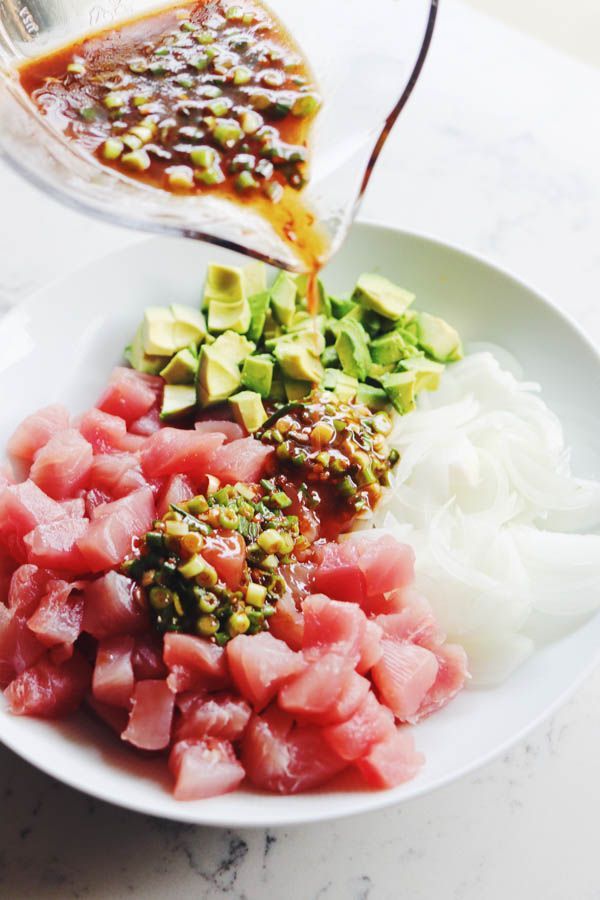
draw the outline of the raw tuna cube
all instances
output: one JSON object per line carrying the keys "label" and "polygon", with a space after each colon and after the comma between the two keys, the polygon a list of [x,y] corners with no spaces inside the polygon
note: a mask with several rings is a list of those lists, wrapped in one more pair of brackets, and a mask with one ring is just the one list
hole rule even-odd
{"label": "raw tuna cube", "polygon": [[15,611],[7,609],[4,605],[0,604],[0,687],[5,687],[15,676],[20,674],[43,655],[45,648],[27,626],[26,618]]}
{"label": "raw tuna cube", "polygon": [[33,481],[29,480],[20,484],[8,487],[0,495],[0,542],[5,544],[6,549],[19,561],[25,561],[25,549],[22,542],[23,537],[40,524],[45,524],[65,517],[65,513],[60,504],[46,495]]}
{"label": "raw tuna cube", "polygon": [[52,436],[69,427],[69,414],[66,408],[59,404],[53,404],[38,411],[25,418],[17,428],[8,443],[8,452],[13,456],[28,462],[32,461],[36,452],[50,440]]}
{"label": "raw tuna cube", "polygon": [[332,749],[322,736],[321,730],[313,726],[294,726],[293,719],[274,706],[261,715],[253,714],[242,741],[242,763],[249,779],[257,786],[267,790],[285,794],[300,792],[323,784],[348,765]]}
{"label": "raw tuna cube", "polygon": [[157,504],[157,514],[161,517],[169,511],[171,504],[179,504],[188,500],[195,496],[196,492],[190,480],[184,475],[172,475],[169,478],[159,496]]}
{"label": "raw tuna cube", "polygon": [[23,616],[28,617],[32,615],[46,591],[48,581],[52,576],[48,571],[31,564],[25,564],[16,569],[12,576],[8,596],[8,605],[10,609]]}
{"label": "raw tuna cube", "polygon": [[90,482],[93,489],[105,495],[112,500],[120,499],[133,491],[145,486],[146,482],[141,471],[139,456],[132,453],[115,453],[113,454],[100,454],[94,457],[90,477]]}
{"label": "raw tuna cube", "polygon": [[77,545],[82,554],[89,569],[95,573],[119,564],[131,551],[133,537],[141,535],[150,528],[154,517],[154,500],[150,487],[145,487],[109,504],[96,507],[93,513],[94,519],[90,524],[86,534],[78,540]]}
{"label": "raw tuna cube", "polygon": [[429,690],[435,682],[438,671],[438,663],[435,655],[424,647],[385,639],[382,641],[383,656],[372,669],[371,675],[382,700],[400,721],[413,721],[417,715],[420,707]]}
{"label": "raw tuna cube", "polygon": [[224,434],[226,443],[246,437],[246,433],[242,427],[232,421],[222,420],[203,420],[195,423],[195,430],[199,433],[207,434],[220,432]]}
{"label": "raw tuna cube", "polygon": [[273,698],[281,686],[294,675],[304,669],[306,665],[301,654],[293,652],[284,642],[277,639],[266,631],[252,636],[239,635],[228,643],[226,649],[231,677],[242,696],[257,710],[263,709]]}
{"label": "raw tuna cube", "polygon": [[372,692],[368,692],[361,705],[347,721],[325,727],[322,732],[325,739],[335,752],[345,760],[352,761],[364,756],[372,745],[381,741],[395,733],[394,718],[393,713],[385,706],[379,703]]}
{"label": "raw tuna cube", "polygon": [[463,687],[468,674],[468,661],[463,646],[452,644],[447,644],[442,647],[436,648],[435,653],[439,667],[436,679],[423,701],[418,712],[418,719],[424,718],[447,704]]}
{"label": "raw tuna cube", "polygon": [[203,638],[180,634],[167,634],[164,638],[163,658],[170,672],[167,682],[171,690],[176,693],[207,687],[214,689],[224,688],[230,683],[225,650]]}
{"label": "raw tuna cube", "polygon": [[433,615],[431,608],[425,599],[413,592],[404,602],[404,607],[401,611],[385,615],[379,615],[376,620],[388,638],[396,640],[418,643],[432,650],[444,642],[444,637]]}
{"label": "raw tuna cube", "polygon": [[382,640],[383,632],[381,626],[374,621],[368,619],[360,650],[360,658],[357,667],[357,671],[361,674],[366,674],[381,658],[383,654]]}
{"label": "raw tuna cube", "polygon": [[142,468],[147,477],[153,478],[175,474],[189,475],[197,483],[207,472],[207,463],[224,442],[223,433],[202,434],[192,431],[165,427],[148,438],[141,452]]}
{"label": "raw tuna cube", "polygon": [[160,414],[158,406],[153,406],[149,411],[142,416],[130,424],[129,429],[131,434],[147,437],[159,430],[161,426]]}
{"label": "raw tuna cube", "polygon": [[134,583],[125,576],[115,572],[110,572],[105,575],[87,584],[84,593],[84,606],[82,630],[96,638],[100,639],[119,634],[130,634],[145,631],[149,625],[147,612],[139,607],[134,598]]}
{"label": "raw tuna cube", "polygon": [[330,599],[322,594],[315,594],[307,598],[303,605],[304,623],[303,649],[307,658],[314,658],[322,653],[332,652],[358,663],[368,621],[359,606]]}
{"label": "raw tuna cube", "polygon": [[390,535],[385,534],[373,539],[357,533],[341,544],[343,554],[349,562],[356,562],[364,575],[367,589],[367,597],[386,593],[410,585],[414,579],[414,552],[410,546],[400,542]]}
{"label": "raw tuna cube", "polygon": [[304,617],[302,612],[297,609],[292,593],[286,592],[277,602],[275,615],[269,620],[270,632],[276,637],[286,642],[290,648],[297,651],[301,650],[303,641],[304,627]]}
{"label": "raw tuna cube", "polygon": [[136,681],[141,680],[167,678],[168,670],[163,660],[163,639],[153,633],[138,635],[135,639],[132,661]]}
{"label": "raw tuna cube", "polygon": [[84,498],[81,496],[77,498],[61,501],[60,504],[66,516],[73,518],[84,518],[86,513],[86,506]]}
{"label": "raw tuna cube", "polygon": [[55,435],[36,453],[29,477],[47,494],[53,498],[59,500],[72,498],[82,489],[88,486],[93,457],[92,445],[75,429],[68,429]]}
{"label": "raw tuna cube", "polygon": [[0,546],[0,603],[3,597],[4,598],[8,596],[9,589],[12,576],[17,567],[16,561],[13,558],[5,549]]}
{"label": "raw tuna cube", "polygon": [[342,554],[341,545],[331,543],[325,545],[320,552],[321,558],[313,576],[313,590],[320,592],[335,600],[356,603],[363,607],[366,601],[367,592],[365,578],[363,573],[356,562],[349,562]]}
{"label": "raw tuna cube", "polygon": [[221,694],[208,697],[201,695],[189,695],[182,711],[182,717],[176,730],[176,736],[178,740],[193,738],[215,737],[231,741],[240,740],[251,716],[251,708],[245,701],[230,694]]}
{"label": "raw tuna cube", "polygon": [[404,728],[399,728],[393,734],[371,747],[366,756],[356,761],[357,767],[368,784],[377,788],[392,788],[411,779],[418,773],[424,762],[424,756],[415,750],[413,736]]}
{"label": "raw tuna cube", "polygon": [[246,545],[242,536],[236,530],[226,534],[214,533],[206,537],[202,553],[203,558],[216,569],[219,579],[225,582],[227,586],[233,590],[239,589],[242,578],[246,555]]}
{"label": "raw tuna cube", "polygon": [[114,733],[120,736],[127,727],[128,717],[128,712],[122,708],[105,704],[97,700],[92,693],[88,693],[85,700],[86,704],[99,719],[111,728]]}
{"label": "raw tuna cube", "polygon": [[123,635],[103,639],[99,642],[95,662],[92,683],[92,690],[94,698],[100,702],[108,705],[129,708],[131,698],[134,688],[134,673],[132,663],[132,656],[135,642],[131,636]]}
{"label": "raw tuna cube", "polygon": [[92,409],[83,416],[79,425],[79,430],[82,435],[92,446],[95,453],[128,452],[134,452],[142,447],[146,440],[138,435],[127,434],[126,423],[122,418],[97,409]]}
{"label": "raw tuna cube", "polygon": [[219,795],[232,791],[239,785],[245,776],[244,769],[237,759],[229,741],[212,738],[201,740],[183,740],[174,745],[169,758],[169,766],[175,779],[174,796],[176,800],[196,800]]}
{"label": "raw tuna cube", "polygon": [[147,680],[136,683],[134,690],[132,706],[127,727],[123,733],[122,738],[137,747],[144,750],[161,750],[168,746],[170,740],[174,706],[174,696],[164,680]]}
{"label": "raw tuna cube", "polygon": [[87,519],[66,516],[60,520],[46,524],[39,525],[24,538],[28,561],[39,566],[56,569],[73,573],[83,573],[86,569],[86,563],[77,543],[87,534],[89,524]]}
{"label": "raw tuna cube", "polygon": [[83,596],[80,592],[81,583],[70,584],[60,580],[50,580],[47,585],[47,592],[40,602],[37,609],[28,621],[28,626],[45,646],[51,647],[58,644],[73,645],[81,632],[83,613]]}
{"label": "raw tuna cube", "polygon": [[[368,691],[369,685],[366,680],[354,672],[354,660],[345,658],[333,653],[327,653],[310,662],[308,666],[280,689],[278,700],[279,706],[284,710],[302,720],[321,725],[342,721],[353,714]],[[365,686],[363,691],[354,689],[354,677]],[[347,691],[350,695],[350,703],[346,701]]]}
{"label": "raw tuna cube", "polygon": [[129,425],[149,411],[151,407],[157,403],[162,389],[163,380],[158,377],[146,375],[125,367],[116,367],[111,374],[108,386],[97,403],[97,407],[104,412],[123,418]]}
{"label": "raw tuna cube", "polygon": [[[268,463],[274,452],[274,448],[263,444],[251,437],[231,441],[211,457],[207,470],[225,483],[248,482],[258,482],[263,475]],[[205,440],[208,440],[209,435],[204,435]]]}
{"label": "raw tuna cube", "polygon": [[54,664],[48,658],[41,658],[35,664],[24,671],[9,685],[5,692],[11,712],[18,715],[27,715],[48,718],[55,718],[65,716],[75,711],[81,703],[89,687],[91,676],[91,668],[85,659],[76,652],[71,659],[59,665]]}

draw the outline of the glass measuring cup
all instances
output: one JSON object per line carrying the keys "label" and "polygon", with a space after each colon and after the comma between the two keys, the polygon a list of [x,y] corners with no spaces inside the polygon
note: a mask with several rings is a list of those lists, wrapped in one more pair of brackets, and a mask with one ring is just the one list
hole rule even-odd
{"label": "glass measuring cup", "polygon": [[[63,202],[112,222],[142,230],[171,233],[216,243],[300,272],[308,268],[268,222],[248,204],[242,205],[209,193],[184,196],[152,187],[103,166],[96,158],[52,128],[22,88],[16,73],[19,64],[89,32],[110,27],[115,22],[166,5],[146,0],[4,0],[0,5],[0,152],[25,178]],[[428,50],[439,0],[375,0],[368,8],[363,0],[345,0],[343,5],[332,0],[273,0],[270,6],[296,40],[315,75],[324,103],[312,126],[310,178],[300,197],[326,236],[327,256],[332,255],[345,238],[384,141],[416,82]]]}

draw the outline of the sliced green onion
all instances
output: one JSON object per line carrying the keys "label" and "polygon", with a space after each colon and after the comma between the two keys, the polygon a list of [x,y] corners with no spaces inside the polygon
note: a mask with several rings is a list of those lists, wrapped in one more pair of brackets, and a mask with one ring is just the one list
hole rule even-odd
{"label": "sliced green onion", "polygon": [[242,171],[237,176],[235,180],[235,187],[241,191],[251,190],[259,187],[258,183],[250,171]]}
{"label": "sliced green onion", "polygon": [[151,161],[149,155],[144,149],[139,149],[123,155],[121,159],[122,164],[131,169],[139,172],[147,170],[151,165]]}
{"label": "sliced green onion", "polygon": [[104,159],[111,161],[118,159],[124,151],[124,142],[117,138],[108,138],[102,146],[102,154]]}
{"label": "sliced green onion", "polygon": [[236,85],[244,85],[249,83],[251,79],[252,75],[251,70],[244,66],[238,66],[233,69],[233,83]]}
{"label": "sliced green onion", "polygon": [[194,186],[194,172],[190,167],[183,165],[181,166],[173,166],[166,170],[169,186],[176,189],[192,189]]}
{"label": "sliced green onion", "polygon": [[193,149],[190,154],[191,162],[196,166],[203,169],[209,169],[217,160],[217,153],[215,149],[209,146],[200,146]]}
{"label": "sliced green onion", "polygon": [[126,101],[126,97],[123,93],[115,92],[110,92],[104,97],[103,102],[106,108],[111,110],[116,109],[120,109],[125,105]]}
{"label": "sliced green onion", "polygon": [[214,165],[207,169],[199,170],[194,171],[194,176],[195,180],[200,182],[205,185],[210,186],[216,185],[221,183],[225,180],[225,176],[219,166]]}

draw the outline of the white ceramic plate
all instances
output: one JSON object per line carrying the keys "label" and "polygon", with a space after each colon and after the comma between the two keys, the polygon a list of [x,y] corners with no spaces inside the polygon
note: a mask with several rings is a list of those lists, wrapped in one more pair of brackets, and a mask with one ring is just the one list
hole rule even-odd
{"label": "white ceramic plate", "polygon": [[[0,700],[0,739],[26,760],[65,783],[108,801],[151,814],[187,822],[234,826],[269,826],[322,820],[396,804],[452,781],[502,751],[558,706],[598,661],[600,654],[600,618],[599,614],[565,638],[537,653],[502,686],[486,690],[466,690],[446,709],[415,727],[416,742],[428,759],[418,778],[392,791],[372,792],[346,782],[331,790],[291,797],[273,796],[247,790],[200,802],[178,803],[172,799],[164,761],[145,760],[118,743],[103,726],[83,717],[60,724],[10,716]],[[191,242],[157,238],[108,257],[38,292],[0,322],[0,447],[26,413],[56,400],[81,412],[95,401],[145,305],[172,302],[199,303],[206,263],[212,259],[233,260],[233,255]],[[576,326],[526,286],[483,261],[432,240],[366,224],[356,226],[325,276],[331,291],[350,290],[360,271],[378,270],[417,293],[417,305],[450,319],[467,341],[491,341],[506,347],[522,364],[526,378],[541,381],[547,402],[562,416],[574,453],[574,466],[581,475],[600,476],[600,440],[596,403],[600,390],[600,358]]]}

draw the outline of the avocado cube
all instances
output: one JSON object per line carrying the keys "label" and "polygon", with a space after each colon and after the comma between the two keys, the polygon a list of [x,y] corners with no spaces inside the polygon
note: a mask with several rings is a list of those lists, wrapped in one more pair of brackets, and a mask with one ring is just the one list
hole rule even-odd
{"label": "avocado cube", "polygon": [[143,345],[143,326],[139,325],[131,344],[125,348],[125,357],[131,366],[138,371],[153,375],[158,374],[168,361],[168,356],[151,356],[145,353]]}
{"label": "avocado cube", "polygon": [[263,335],[265,328],[270,302],[270,294],[267,290],[262,292],[253,294],[248,297],[248,303],[250,308],[251,318],[250,325],[247,334],[248,338],[253,341],[258,342]]}
{"label": "avocado cube", "polygon": [[284,378],[284,383],[285,395],[288,402],[293,402],[302,400],[310,394],[313,386],[311,382],[292,379]]}
{"label": "avocado cube", "polygon": [[322,386],[327,390],[333,391],[343,402],[352,402],[356,395],[359,384],[358,380],[354,377],[346,374],[338,369],[326,369],[324,375]]}
{"label": "avocado cube", "polygon": [[258,430],[266,420],[267,416],[260,395],[253,391],[247,390],[236,394],[229,398],[229,403],[232,409],[236,421],[250,433]]}
{"label": "avocado cube", "polygon": [[373,273],[364,273],[358,280],[353,296],[355,300],[359,301],[364,308],[372,310],[385,318],[395,321],[399,320],[414,300],[415,295],[397,286],[383,276]]}
{"label": "avocado cube", "polygon": [[281,271],[277,276],[271,288],[271,304],[276,320],[282,325],[289,326],[292,320],[296,307],[297,287],[293,277],[286,272]]}
{"label": "avocado cube", "polygon": [[287,398],[283,376],[282,376],[278,366],[275,367],[271,388],[269,396],[269,400],[273,402],[282,403],[286,402]]}
{"label": "avocado cube", "polygon": [[358,321],[347,318],[340,322],[340,327],[335,347],[344,372],[356,378],[360,381],[364,381],[367,376],[371,360],[366,332]]}
{"label": "avocado cube", "polygon": [[196,408],[197,400],[196,388],[195,385],[181,384],[166,384],[164,387],[160,418],[164,420],[168,420],[178,418],[189,414]]}
{"label": "avocado cube", "polygon": [[300,334],[284,336],[277,341],[273,351],[284,375],[292,379],[316,383],[320,382],[323,374],[323,368],[319,357],[323,348],[319,346],[318,337],[322,339],[322,335],[314,335],[306,331]]}
{"label": "avocado cube", "polygon": [[241,375],[242,385],[250,390],[260,394],[261,397],[268,398],[271,390],[273,378],[274,362],[272,358],[266,355],[258,355],[254,356],[248,356],[244,361]]}
{"label": "avocado cube", "polygon": [[370,349],[371,357],[374,362],[383,365],[388,365],[398,363],[405,355],[406,345],[402,335],[395,331],[392,331],[377,338],[371,342]]}
{"label": "avocado cube", "polygon": [[194,352],[189,348],[185,348],[177,352],[160,372],[161,377],[169,384],[194,384],[198,368],[198,358]]}
{"label": "avocado cube", "polygon": [[243,267],[242,272],[245,291],[245,295],[249,298],[254,295],[267,291],[266,268],[265,264],[259,261],[253,261]]}
{"label": "avocado cube", "polygon": [[456,361],[462,358],[462,346],[460,337],[457,331],[442,319],[421,311],[416,318],[416,332],[419,346],[433,359],[443,363]]}
{"label": "avocado cube", "polygon": [[383,365],[378,363],[372,362],[369,367],[368,376],[369,378],[381,381],[381,378],[384,374],[394,372],[396,368],[396,364]]}
{"label": "avocado cube", "polygon": [[218,341],[211,345],[203,345],[200,354],[197,384],[198,401],[202,407],[218,404],[226,399],[238,390],[241,384],[241,376],[238,365],[223,353],[223,348],[218,346]]}
{"label": "avocado cube", "polygon": [[171,310],[166,307],[147,307],[144,312],[144,316],[142,324],[142,340],[144,353],[151,356],[172,356],[179,348],[175,340],[174,319]]}
{"label": "avocado cube", "polygon": [[244,359],[253,353],[256,348],[255,344],[244,336],[240,335],[233,331],[227,331],[217,337],[213,345],[212,345],[225,361],[232,365],[238,365],[244,361]]}
{"label": "avocado cube", "polygon": [[223,265],[215,263],[210,263],[207,270],[204,294],[204,306],[209,306],[212,300],[217,300],[223,303],[239,303],[247,298],[244,273],[241,267]]}
{"label": "avocado cube", "polygon": [[386,391],[382,389],[369,384],[360,383],[356,393],[356,401],[368,407],[372,410],[382,410],[389,409],[390,405],[389,399]]}
{"label": "avocado cube", "polygon": [[397,372],[384,374],[381,379],[382,386],[394,407],[401,414],[405,414],[411,411],[415,408],[415,396],[416,376],[414,372]]}
{"label": "avocado cube", "polygon": [[201,343],[205,337],[207,332],[205,319],[202,313],[198,310],[189,306],[178,304],[171,304],[170,310],[174,320],[174,338],[175,342],[181,348],[189,345]]}
{"label": "avocado cube", "polygon": [[401,361],[400,366],[403,371],[413,372],[416,378],[415,389],[416,393],[422,390],[436,390],[439,386],[440,380],[444,370],[444,365],[422,356],[415,356]]}
{"label": "avocado cube", "polygon": [[355,308],[359,305],[356,302],[350,298],[337,298],[333,296],[329,296],[329,298],[331,309],[331,314],[334,318],[339,319],[351,312]]}
{"label": "avocado cube", "polygon": [[339,369],[341,365],[337,352],[334,346],[327,346],[321,355],[321,362],[326,369]]}
{"label": "avocado cube", "polygon": [[210,300],[209,304],[208,323],[210,331],[215,332],[220,332],[229,330],[234,331],[240,334],[244,334],[248,331],[251,321],[251,310],[248,300],[244,298],[240,301],[235,303],[227,301],[222,301],[215,299]]}

